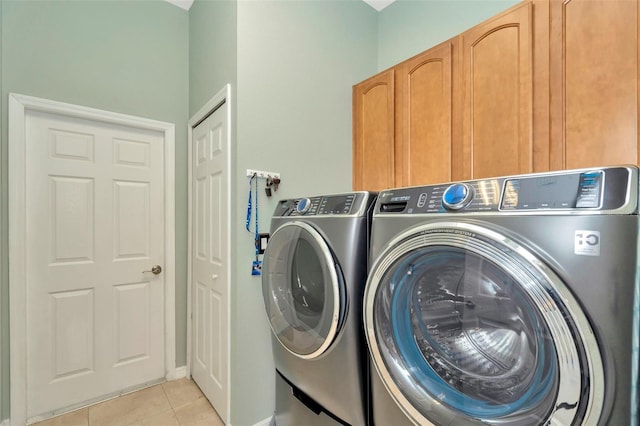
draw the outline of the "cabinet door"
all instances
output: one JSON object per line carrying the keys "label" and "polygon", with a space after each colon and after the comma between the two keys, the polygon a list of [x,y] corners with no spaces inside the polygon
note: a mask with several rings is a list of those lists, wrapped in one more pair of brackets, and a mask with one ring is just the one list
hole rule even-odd
{"label": "cabinet door", "polygon": [[394,147],[394,70],[390,69],[354,86],[353,91],[353,189],[377,191],[395,186]]}
{"label": "cabinet door", "polygon": [[551,157],[550,164],[552,169],[567,169],[618,164],[637,164],[639,155],[638,142],[638,2],[622,0],[552,0],[550,14],[551,132]]}
{"label": "cabinet door", "polygon": [[462,118],[463,124],[462,161],[452,166],[463,168],[456,175],[466,178],[479,178],[532,172],[532,24],[532,3],[523,3],[475,27],[461,35],[464,95]]}
{"label": "cabinet door", "polygon": [[396,166],[399,171],[396,175],[402,186],[408,186],[451,181],[452,110],[453,86],[452,82],[453,46],[454,41],[448,41],[431,49],[398,65],[396,69],[396,103],[397,111],[396,134],[396,151],[398,155]]}

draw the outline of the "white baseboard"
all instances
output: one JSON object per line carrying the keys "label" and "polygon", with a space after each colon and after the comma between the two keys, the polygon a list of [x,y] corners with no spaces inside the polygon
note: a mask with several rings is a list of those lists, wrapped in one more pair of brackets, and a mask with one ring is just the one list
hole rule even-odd
{"label": "white baseboard", "polygon": [[[176,368],[172,371],[168,373],[165,377],[167,381],[175,380],[187,377],[187,368],[186,366],[182,366]],[[5,425],[0,425],[0,426],[4,426]]]}
{"label": "white baseboard", "polygon": [[183,378],[187,377],[187,366],[185,365],[186,366],[177,367],[175,370],[176,378]]}
{"label": "white baseboard", "polygon": [[269,426],[271,423],[272,418],[270,417],[265,419],[261,421],[252,426]]}

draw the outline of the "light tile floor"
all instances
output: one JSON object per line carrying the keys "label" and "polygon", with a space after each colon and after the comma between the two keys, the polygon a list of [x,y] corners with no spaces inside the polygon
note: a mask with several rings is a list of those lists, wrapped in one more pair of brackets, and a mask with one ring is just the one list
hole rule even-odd
{"label": "light tile floor", "polygon": [[164,383],[74,411],[70,413],[34,424],[38,426],[206,426],[225,426],[222,421],[195,383],[187,378]]}

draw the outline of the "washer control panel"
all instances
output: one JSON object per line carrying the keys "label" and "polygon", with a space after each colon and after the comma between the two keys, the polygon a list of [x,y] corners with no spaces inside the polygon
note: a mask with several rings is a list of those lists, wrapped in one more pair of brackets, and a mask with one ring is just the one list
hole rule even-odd
{"label": "washer control panel", "polygon": [[637,192],[638,169],[634,166],[627,167],[607,167],[599,169],[578,170],[502,177],[419,187],[400,188],[382,191],[378,197],[375,214],[460,213],[550,211],[602,211],[619,209],[631,201],[636,202],[634,190]]}
{"label": "washer control panel", "polygon": [[346,194],[341,194],[292,199],[281,200],[278,204],[273,216],[312,216],[335,215],[348,215],[356,213],[359,209],[360,203],[364,202],[365,196],[361,193],[350,193]]}

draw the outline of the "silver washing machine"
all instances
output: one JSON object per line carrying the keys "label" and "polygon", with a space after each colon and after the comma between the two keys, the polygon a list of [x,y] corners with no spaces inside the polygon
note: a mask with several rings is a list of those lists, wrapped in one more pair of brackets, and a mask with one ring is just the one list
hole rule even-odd
{"label": "silver washing machine", "polygon": [[374,212],[370,253],[372,263],[365,293],[364,322],[371,357],[373,418],[375,425],[497,425],[501,426],[548,425],[638,425],[639,344],[638,225],[638,170],[634,167],[609,167],[517,176],[381,191]]}
{"label": "silver washing machine", "polygon": [[275,418],[277,426],[342,424],[363,425],[367,423],[367,364],[368,360],[362,323],[362,299],[366,282],[369,234],[375,195],[367,191],[279,201],[271,222],[271,236],[264,255],[262,286],[266,311],[272,330],[272,343],[276,373],[276,409]]}

